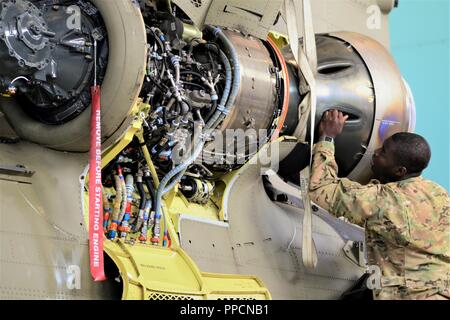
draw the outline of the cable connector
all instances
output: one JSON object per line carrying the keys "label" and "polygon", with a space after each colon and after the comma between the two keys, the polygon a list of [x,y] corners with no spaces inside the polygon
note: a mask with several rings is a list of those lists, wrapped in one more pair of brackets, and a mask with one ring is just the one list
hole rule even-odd
{"label": "cable connector", "polygon": [[176,55],[175,55],[171,57],[171,63],[172,63],[174,67],[178,65],[179,65],[180,61],[180,57]]}

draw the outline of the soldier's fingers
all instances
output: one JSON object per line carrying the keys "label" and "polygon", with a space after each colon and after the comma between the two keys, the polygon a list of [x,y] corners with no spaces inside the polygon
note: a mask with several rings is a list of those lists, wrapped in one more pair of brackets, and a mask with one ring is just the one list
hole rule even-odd
{"label": "soldier's fingers", "polygon": [[333,118],[336,120],[340,119],[339,118],[339,111],[335,109],[333,114]]}
{"label": "soldier's fingers", "polygon": [[343,115],[343,121],[345,122],[349,117],[349,115],[345,115],[344,117]]}
{"label": "soldier's fingers", "polygon": [[334,109],[330,109],[329,112],[329,120],[333,120],[334,116],[334,112],[335,110]]}

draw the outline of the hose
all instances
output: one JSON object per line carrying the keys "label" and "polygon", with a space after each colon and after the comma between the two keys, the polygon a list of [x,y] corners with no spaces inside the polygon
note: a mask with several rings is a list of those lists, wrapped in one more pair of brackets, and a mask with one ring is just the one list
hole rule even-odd
{"label": "hose", "polygon": [[138,218],[134,230],[137,231],[140,229],[143,223],[144,219],[144,211],[146,204],[146,195],[143,184],[143,174],[141,170],[139,170],[137,174],[136,181],[136,186],[140,197],[139,210]]}
{"label": "hose", "polygon": [[160,182],[155,168],[153,163],[149,152],[143,136],[143,133],[144,132],[140,131],[136,133],[136,135],[140,143],[143,154],[149,168],[154,183],[156,187],[158,187]]}
{"label": "hose", "polygon": [[178,85],[180,82],[180,57],[175,55],[171,57],[171,62],[175,69],[175,83]]}
{"label": "hose", "polygon": [[147,199],[145,208],[144,213],[144,221],[147,215],[147,221],[143,225],[141,233],[140,241],[145,242],[147,241],[147,232],[153,228],[154,223],[154,219],[155,213],[151,209],[156,207],[156,193],[153,182],[151,181],[150,170],[146,169],[144,172],[144,181],[150,194],[150,199]]}
{"label": "hose", "polygon": [[237,53],[233,45],[220,28],[214,28],[211,26],[206,26],[205,29],[213,33],[218,36],[226,50],[229,54],[233,73],[233,82],[230,94],[228,100],[224,108],[222,102],[222,100],[215,113],[208,122],[206,128],[215,128],[225,117],[233,106],[238,94],[240,86],[241,76],[240,65]]}
{"label": "hose", "polygon": [[[206,116],[205,119],[210,119],[212,115],[216,112],[217,108],[217,101],[213,101],[213,104],[211,109]],[[222,100],[223,98],[225,96],[222,96]]]}
{"label": "hose", "polygon": [[118,175],[120,179],[122,195],[122,200],[120,213],[118,218],[119,224],[122,221],[125,214],[126,207],[127,201],[127,195],[126,184],[122,173],[122,169],[119,165],[118,170]]}
{"label": "hose", "polygon": [[185,173],[186,171],[186,169],[182,171],[175,176],[167,187],[164,189],[163,194],[163,195],[170,191],[179,181]]}
{"label": "hose", "polygon": [[104,189],[102,189],[103,195],[103,208],[104,212],[103,225],[104,233],[106,234],[108,230],[108,226],[110,222],[109,220],[112,210],[106,193]]}
{"label": "hose", "polygon": [[201,113],[199,109],[194,110],[196,111],[196,114],[198,118],[198,122],[199,120],[201,124],[204,128],[205,124],[203,117],[202,119]]}
{"label": "hose", "polygon": [[147,240],[147,236],[150,213],[150,212],[152,205],[152,201],[149,197],[145,202],[145,206],[143,216],[143,221],[142,225],[141,234],[139,237],[139,241],[143,242],[144,244]]}
{"label": "hose", "polygon": [[[156,244],[159,243],[159,235],[160,237],[159,228],[159,221],[161,217],[161,213],[162,197],[165,192],[167,192],[166,189],[167,184],[171,181],[170,185],[177,183],[181,177],[180,173],[186,170],[195,160],[200,154],[202,150],[205,143],[204,139],[200,139],[202,140],[195,146],[193,154],[185,161],[167,173],[165,177],[162,180],[157,190],[156,195],[155,218],[154,236],[152,239],[152,243]],[[167,221],[166,214],[163,214],[164,228],[167,229]],[[163,241],[163,247],[167,244]],[[172,180],[174,176],[176,178]]]}
{"label": "hose", "polygon": [[108,238],[112,240],[116,238],[118,224],[120,223],[119,219],[119,215],[121,210],[122,196],[122,183],[120,177],[117,175],[114,176],[116,193],[114,204],[114,206],[110,220],[111,220],[108,227]]}
{"label": "hose", "polygon": [[[231,65],[229,60],[223,51],[219,50],[217,53],[219,56],[225,68],[225,76],[226,74],[225,82],[225,86],[223,91],[221,100],[218,107],[216,101],[214,101],[213,107],[210,112],[204,119],[209,119],[208,124],[207,122],[206,128],[216,128],[211,126],[216,122],[222,112],[217,110],[223,110],[229,98],[231,88],[233,79],[232,70]],[[212,45],[205,45],[208,50],[216,51],[218,48]]]}
{"label": "hose", "polygon": [[133,175],[129,174],[126,177],[126,185],[125,189],[126,193],[126,202],[125,213],[121,222],[119,229],[120,232],[121,230],[120,236],[123,240],[125,238],[127,234],[130,230],[129,222],[131,215],[132,199],[134,198],[132,197],[134,190],[134,180]]}

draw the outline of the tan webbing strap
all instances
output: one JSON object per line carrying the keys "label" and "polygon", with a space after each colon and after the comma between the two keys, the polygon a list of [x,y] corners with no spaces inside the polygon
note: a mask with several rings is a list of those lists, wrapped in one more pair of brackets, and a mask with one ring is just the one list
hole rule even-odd
{"label": "tan webbing strap", "polygon": [[[309,0],[303,0],[302,4],[302,15],[299,11],[300,2],[293,0],[285,0],[285,11],[288,30],[288,35],[290,39],[291,49],[298,63],[300,76],[304,78],[309,87],[309,91],[300,105],[299,110],[300,121],[294,134],[301,141],[306,141],[306,134],[308,117],[310,120],[310,165],[312,161],[312,147],[314,132],[314,122],[316,110],[316,92],[315,75],[317,68],[317,59],[315,37],[312,20],[312,12]],[[317,254],[312,235],[312,218],[311,203],[309,195],[310,166],[300,171],[300,179],[301,195],[305,209],[303,221],[302,244],[302,260],[305,267],[310,268],[316,267],[317,263]],[[303,16],[303,29],[304,33],[303,42],[303,48],[298,46],[298,27],[296,17]]]}

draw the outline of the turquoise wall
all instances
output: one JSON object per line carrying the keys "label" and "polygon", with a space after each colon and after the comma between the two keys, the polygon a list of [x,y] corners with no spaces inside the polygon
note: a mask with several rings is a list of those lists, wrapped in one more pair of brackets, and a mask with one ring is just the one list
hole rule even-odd
{"label": "turquoise wall", "polygon": [[391,50],[398,65],[404,77],[410,85],[416,102],[417,119],[415,132],[425,137],[431,146],[432,154],[430,165],[424,172],[423,176],[436,182],[449,190],[450,127],[449,96],[450,86],[449,82],[450,66],[449,38],[450,28],[449,20],[450,12],[449,0],[400,0],[398,8],[394,9],[390,14]]}

